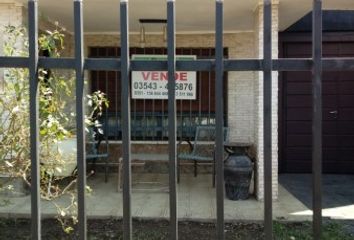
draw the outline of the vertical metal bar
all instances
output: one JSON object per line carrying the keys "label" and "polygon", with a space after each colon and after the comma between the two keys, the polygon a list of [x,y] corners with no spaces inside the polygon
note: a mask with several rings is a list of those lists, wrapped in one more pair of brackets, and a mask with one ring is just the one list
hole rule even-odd
{"label": "vertical metal bar", "polygon": [[177,100],[177,105],[179,102],[179,116],[180,122],[178,123],[177,121],[177,129],[179,129],[179,133],[180,141],[182,141],[183,137],[183,132],[184,128],[183,121],[184,123],[183,108],[183,104],[181,99],[179,100]]}
{"label": "vertical metal bar", "polygon": [[[189,141],[192,141],[193,133],[192,135],[193,130],[192,132],[192,127],[194,124],[192,122],[192,100],[188,100],[189,102],[189,126],[188,130],[189,138],[188,136]],[[192,55],[193,53],[192,54],[192,49],[190,49],[189,54]]]}
{"label": "vertical metal bar", "polygon": [[130,111],[130,83],[129,79],[130,73],[129,45],[129,28],[128,5],[128,0],[120,0],[121,32],[121,98],[122,124],[122,142],[123,164],[123,240],[132,240],[132,227],[131,204],[131,142],[130,144],[131,139],[130,124],[131,124]]}
{"label": "vertical metal bar", "polygon": [[146,108],[146,99],[143,99],[143,104],[144,102],[143,108],[143,112],[138,115],[140,115],[142,120],[140,121],[142,121],[141,126],[141,135],[142,133],[141,139],[144,141],[146,141],[146,137],[147,125]]}
{"label": "vertical metal bar", "polygon": [[[111,132],[114,133],[112,140],[118,140],[118,129],[119,125],[118,120],[118,106],[117,102],[118,92],[118,80],[117,76],[118,72],[116,70],[114,73],[114,87],[115,93],[116,94],[112,95],[111,101],[112,101],[116,102],[114,103],[115,109],[114,108],[115,113],[111,113],[110,116],[112,116],[112,130],[109,129],[111,128],[108,128],[109,133],[108,131],[107,137],[109,138],[109,135]],[[118,55],[117,51],[118,51],[117,47],[115,47],[114,54],[115,55],[111,57],[117,57]],[[116,127],[113,126],[116,125]],[[107,118],[106,120],[108,120]],[[117,137],[116,135],[117,133]],[[112,87],[113,89],[113,86]],[[107,124],[108,126],[108,123]]]}
{"label": "vertical metal bar", "polygon": [[177,206],[177,176],[176,141],[176,107],[175,84],[176,58],[175,39],[175,0],[167,0],[167,27],[168,41],[167,45],[168,61],[168,119],[169,153],[169,186],[170,200],[169,198],[170,206],[170,235],[169,239],[174,240],[178,240],[178,229]]}
{"label": "vertical metal bar", "polygon": [[133,110],[134,114],[133,119],[133,127],[134,131],[133,140],[137,140],[138,139],[137,136],[139,131],[137,130],[139,125],[137,123],[138,119],[137,121],[137,99],[134,99],[133,102]]}
{"label": "vertical metal bar", "polygon": [[[149,132],[151,133],[151,140],[155,141],[155,134],[156,136],[157,137],[158,132],[156,128],[158,127],[158,124],[155,125],[155,122],[157,119],[155,115],[155,99],[152,99],[152,109],[151,120],[149,128]],[[155,56],[156,52],[156,48],[153,48],[153,53]]]}
{"label": "vertical metal bar", "polygon": [[[143,102],[143,112],[142,117],[143,115],[141,127],[142,135],[142,140],[145,141],[146,139],[146,132],[147,126],[146,109],[146,100],[144,97]],[[146,47],[144,47],[144,54],[146,54],[147,50],[146,52]]]}
{"label": "vertical metal bar", "polygon": [[192,118],[192,100],[189,100],[189,123],[188,130],[189,138],[188,136],[189,141],[191,141],[193,136],[192,131],[192,125],[193,127]]}
{"label": "vertical metal bar", "polygon": [[318,240],[321,239],[322,215],[322,144],[322,0],[313,0],[313,11],[312,50],[313,58],[312,81],[313,103],[312,135],[313,136],[312,143],[312,152],[313,170],[312,168],[313,176],[313,233],[314,239]]}
{"label": "vertical metal bar", "polygon": [[202,121],[202,101],[205,99],[202,99],[202,72],[200,71],[201,72],[197,73],[198,78],[198,82],[197,86],[199,86],[199,98],[198,102],[199,100],[199,104],[198,121],[198,125],[201,125]]}
{"label": "vertical metal bar", "polygon": [[223,148],[224,140],[223,125],[223,104],[224,100],[223,91],[223,77],[224,73],[223,58],[223,0],[216,0],[216,16],[215,53],[215,92],[216,100],[215,104],[216,110],[215,116],[216,132],[216,148],[215,152],[216,164],[216,172],[217,176],[216,183],[216,192],[217,214],[217,237],[219,240],[223,240],[225,236],[224,231],[224,175]]}
{"label": "vertical metal bar", "polygon": [[[115,104],[115,112],[116,128],[113,132],[115,133],[114,138],[117,142],[119,139],[119,131],[120,125],[119,118],[120,120],[118,113],[119,110],[118,105],[118,72],[115,72],[115,96],[114,94],[115,100],[114,98]],[[116,57],[118,57],[118,54],[116,54]]]}
{"label": "vertical metal bar", "polygon": [[[208,77],[208,111],[207,124],[210,125],[211,123],[211,82],[212,74],[209,70]],[[213,117],[215,118],[215,112]],[[211,52],[211,50],[208,51]]]}
{"label": "vertical metal bar", "polygon": [[[166,126],[165,122],[166,124],[165,115],[165,101],[164,99],[160,100],[162,101],[162,111],[161,109],[162,117],[161,115],[162,123],[162,135],[161,140],[165,140],[167,124]],[[163,54],[165,55],[167,51],[167,49],[163,49]]]}
{"label": "vertical metal bar", "polygon": [[29,23],[29,66],[30,88],[30,139],[31,161],[31,217],[32,221],[31,232],[31,238],[35,240],[41,239],[41,230],[40,207],[40,177],[39,154],[39,104],[38,97],[39,93],[38,88],[38,4],[36,0],[30,0],[28,3],[28,9],[29,13],[28,17]]}
{"label": "vertical metal bar", "polygon": [[161,141],[164,140],[165,126],[164,121],[165,123],[164,105],[164,101],[162,98],[161,103],[161,124],[162,130],[161,139],[160,139]]}
{"label": "vertical metal bar", "polygon": [[263,48],[264,62],[263,61],[264,67],[263,69],[264,73],[264,131],[264,200],[264,213],[265,235],[265,239],[269,240],[273,239],[272,206],[272,106],[272,51],[272,9],[271,0],[264,0],[263,18],[264,30]]}
{"label": "vertical metal bar", "polygon": [[84,58],[83,25],[82,0],[74,0],[74,10],[75,32],[75,59],[76,81],[76,110],[77,114],[76,118],[77,130],[77,155],[78,177],[78,209],[79,231],[79,239],[83,240],[87,238],[86,215],[86,202],[85,198],[86,180],[86,167],[85,136],[84,115],[85,117],[84,98]]}
{"label": "vertical metal bar", "polygon": [[[133,114],[134,112],[133,119],[133,127],[134,131],[133,140],[138,140],[139,131],[141,120],[139,122],[139,118],[137,112],[137,104],[138,106],[137,102],[141,100],[133,99]],[[136,54],[136,49],[135,52]]]}
{"label": "vertical metal bar", "polygon": [[[108,136],[109,132],[109,120],[110,116],[108,116],[108,108],[105,108],[105,127],[104,131],[105,147],[105,153],[108,153],[109,149]],[[105,90],[106,96],[109,100],[110,98],[108,90],[108,76],[109,76],[106,72],[105,86]],[[105,182],[109,181],[108,180],[108,158],[105,158]],[[98,154],[100,151],[100,149],[98,149]],[[112,85],[111,87],[113,87]]]}

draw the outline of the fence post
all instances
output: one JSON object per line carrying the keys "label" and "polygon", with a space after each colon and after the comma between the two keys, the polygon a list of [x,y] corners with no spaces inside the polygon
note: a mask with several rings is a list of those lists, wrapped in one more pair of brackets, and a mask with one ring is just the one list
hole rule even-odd
{"label": "fence post", "polygon": [[313,108],[312,131],[312,141],[313,147],[312,151],[313,191],[313,233],[314,239],[318,240],[321,239],[322,211],[322,161],[322,0],[313,0],[313,11],[312,48],[313,65],[312,68],[312,94]]}
{"label": "fence post", "polygon": [[224,151],[223,147],[224,143],[224,135],[223,131],[224,121],[224,109],[223,103],[224,99],[223,92],[224,71],[223,58],[223,0],[216,0],[216,19],[215,28],[216,26],[215,35],[215,91],[216,101],[215,99],[216,109],[215,117],[216,129],[216,145],[215,149],[216,167],[216,187],[217,217],[217,236],[219,240],[224,240],[224,172]]}
{"label": "fence post", "polygon": [[132,239],[132,227],[131,204],[131,135],[130,131],[131,127],[130,108],[130,70],[129,47],[129,23],[128,0],[120,0],[121,32],[121,92],[122,126],[122,139],[123,171],[123,239],[128,240]]}
{"label": "fence post", "polygon": [[167,0],[167,36],[168,72],[168,128],[169,150],[169,190],[170,194],[169,198],[170,202],[170,240],[178,240],[178,219],[177,212],[178,214],[177,201],[177,165],[176,142],[176,112],[175,79],[176,64],[175,49],[175,0]]}
{"label": "fence post", "polygon": [[39,103],[38,96],[39,98],[38,69],[38,5],[37,0],[30,0],[28,3],[29,39],[29,66],[30,88],[30,139],[31,161],[31,232],[32,239],[37,240],[41,239],[41,228],[40,205],[40,176],[39,153]]}
{"label": "fence post", "polygon": [[272,7],[271,0],[264,0],[263,19],[263,28],[264,32],[263,37],[263,56],[264,88],[264,104],[264,127],[264,173],[264,213],[265,235],[265,239],[269,240],[273,239],[273,235],[272,198]]}
{"label": "fence post", "polygon": [[86,180],[86,160],[85,137],[85,125],[84,127],[85,119],[84,92],[84,58],[83,27],[82,0],[75,0],[74,2],[75,44],[75,60],[76,82],[76,106],[77,142],[77,155],[78,177],[78,210],[79,232],[79,239],[84,240],[87,238],[86,199],[85,200]]}

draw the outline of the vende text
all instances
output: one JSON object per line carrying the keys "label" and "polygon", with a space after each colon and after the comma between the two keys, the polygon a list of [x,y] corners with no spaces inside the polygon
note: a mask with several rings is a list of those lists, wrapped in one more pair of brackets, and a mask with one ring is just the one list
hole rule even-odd
{"label": "vende text", "polygon": [[[167,81],[168,79],[168,72],[156,72],[152,71],[154,72],[141,72],[142,76],[142,79],[146,81]],[[175,76],[176,81],[188,81],[187,76],[187,72],[177,72],[176,71]]]}

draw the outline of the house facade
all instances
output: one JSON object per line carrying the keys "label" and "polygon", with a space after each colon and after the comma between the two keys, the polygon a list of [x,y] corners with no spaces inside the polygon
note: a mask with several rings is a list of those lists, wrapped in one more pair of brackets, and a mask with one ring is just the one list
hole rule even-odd
{"label": "house facade", "polygon": [[[292,83],[297,80],[296,76],[281,74],[273,71],[272,94],[272,144],[273,198],[276,199],[278,194],[278,170],[285,172],[308,172],[311,161],[308,156],[311,146],[302,144],[309,140],[309,132],[301,132],[309,126],[308,112],[311,102],[306,89],[291,93],[298,85]],[[264,196],[263,167],[263,72],[228,72],[225,76],[224,102],[225,108],[225,124],[230,128],[230,141],[249,142],[254,146],[253,153],[255,160],[255,192],[258,199],[262,200]],[[252,1],[225,1],[224,55],[227,59],[263,58],[263,14],[262,1],[254,0]],[[201,0],[177,0],[176,39],[177,55],[192,55],[198,58],[213,58],[215,53],[214,16],[214,2]],[[102,1],[85,0],[84,10],[85,14],[85,53],[87,57],[120,57],[119,13],[118,2],[113,0]],[[140,19],[166,19],[165,1],[156,0],[150,1],[130,0],[130,44],[132,55],[166,55],[166,43],[164,39],[163,25],[144,24],[144,36],[142,36]],[[291,39],[290,28],[311,11],[312,1],[304,0],[293,1],[289,0],[274,0],[272,7],[272,58],[310,56],[309,45],[304,46],[304,55],[297,52],[299,46],[286,39]],[[188,127],[204,122],[213,123],[215,109],[213,82],[215,78],[212,73],[198,73],[196,85],[198,92],[195,99],[178,101],[181,125]],[[153,135],[160,126],[164,126],[164,117],[167,117],[167,105],[165,100],[140,100],[132,100],[132,120],[142,128],[152,127],[150,132],[133,131],[133,144],[150,144],[159,146],[167,142],[162,129],[160,136]],[[66,48],[64,56],[74,56],[73,37],[73,24],[72,1],[68,0],[62,1],[40,0],[39,4],[41,30],[52,28],[57,20],[66,30]],[[119,132],[114,132],[114,126],[119,127],[119,120],[113,117],[119,112],[120,98],[119,73],[98,71],[86,74],[91,89],[100,89],[107,92],[111,105],[109,111],[113,119],[108,121],[109,133],[113,139],[119,140]],[[26,0],[0,0],[0,26],[26,24]],[[352,84],[348,83],[347,91],[343,93],[349,100],[340,109],[346,112],[345,122],[350,130],[354,125],[354,101],[349,101],[354,95]],[[346,0],[337,0],[324,3],[325,9],[349,10],[354,8],[354,3]],[[329,162],[333,165],[341,142],[336,141],[342,135],[336,126],[341,123],[331,122],[329,127],[336,128],[336,135],[333,139],[334,133],[327,133],[337,147],[329,150],[334,156]],[[339,141],[350,142],[341,154],[345,156],[354,155],[354,147],[350,143],[354,142],[354,130]],[[354,52],[354,43],[348,42],[342,49]],[[354,159],[344,157],[342,169],[346,167]],[[346,31],[347,39],[353,39],[354,28]],[[139,119],[148,119],[151,115],[150,122],[139,125]],[[345,55],[339,47],[333,54]],[[342,76],[343,79],[354,81],[354,77]],[[340,45],[341,38],[331,41]],[[309,76],[300,76],[300,82]],[[279,81],[286,79],[287,86]],[[291,171],[302,164],[298,171]],[[339,109],[328,109],[329,113]],[[341,87],[340,83],[336,80],[337,87]],[[304,120],[301,116],[306,116]]]}

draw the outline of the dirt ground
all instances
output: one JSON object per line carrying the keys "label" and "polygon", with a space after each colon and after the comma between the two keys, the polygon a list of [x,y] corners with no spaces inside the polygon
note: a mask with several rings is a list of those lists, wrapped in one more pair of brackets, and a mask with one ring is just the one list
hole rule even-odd
{"label": "dirt ground", "polygon": [[[122,222],[119,220],[88,220],[88,240],[99,240],[122,239]],[[162,240],[169,239],[168,235],[169,229],[168,222],[160,221],[134,221],[133,226],[133,239],[142,240]],[[179,222],[179,240],[213,240],[217,239],[215,234],[216,230],[215,224],[211,223]],[[225,229],[225,240],[255,240],[264,239],[262,224],[252,223],[235,223],[233,224],[226,224]],[[311,234],[311,223],[275,223],[274,230],[275,239],[284,240],[289,239],[293,240],[302,239],[300,240],[312,239]],[[12,220],[6,219],[0,219],[0,240],[14,239],[19,240],[30,239],[30,221],[23,219]],[[53,220],[43,220],[42,225],[42,239],[55,240],[77,239],[77,235],[75,232],[69,235],[63,232],[57,221]],[[342,225],[335,224],[325,228],[326,236],[324,239],[334,240],[338,239],[345,240],[353,240],[354,236],[349,233],[342,233],[348,224]]]}

